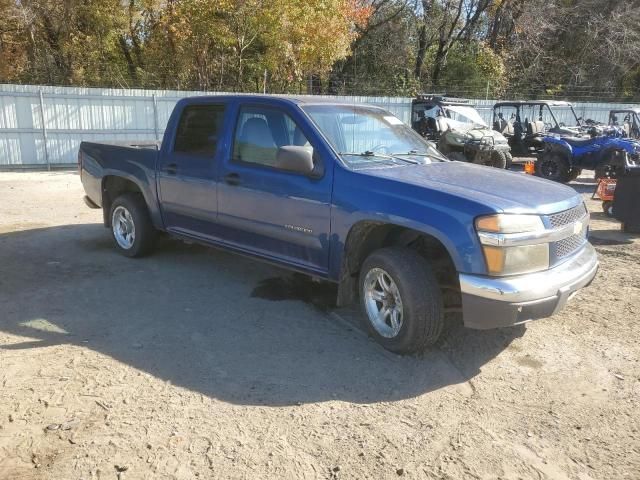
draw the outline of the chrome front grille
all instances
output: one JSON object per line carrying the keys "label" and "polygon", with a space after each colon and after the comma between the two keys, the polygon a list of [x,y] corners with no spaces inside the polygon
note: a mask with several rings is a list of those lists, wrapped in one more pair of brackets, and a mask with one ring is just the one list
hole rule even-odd
{"label": "chrome front grille", "polygon": [[571,209],[561,212],[547,216],[549,224],[552,228],[557,228],[562,227],[575,222],[581,219],[587,214],[584,204],[580,204],[580,205]]}
{"label": "chrome front grille", "polygon": [[585,233],[581,232],[581,233],[573,235],[557,242],[553,246],[555,253],[555,257],[558,259],[571,255],[573,253],[583,246],[586,241],[586,237]]}

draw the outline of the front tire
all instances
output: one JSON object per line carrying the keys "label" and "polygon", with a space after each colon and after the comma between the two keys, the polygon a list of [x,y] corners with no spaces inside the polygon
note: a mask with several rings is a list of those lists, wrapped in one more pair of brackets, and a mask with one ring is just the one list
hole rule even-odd
{"label": "front tire", "polygon": [[437,279],[427,261],[417,253],[407,248],[390,247],[375,251],[366,259],[361,269],[359,282],[361,303],[365,318],[367,329],[371,336],[386,349],[399,354],[420,352],[437,341],[443,329],[444,317],[442,296]]}
{"label": "front tire", "polygon": [[535,169],[536,175],[549,180],[565,183],[569,181],[571,168],[567,159],[566,156],[558,152],[550,151],[552,152],[546,152],[535,162]]}
{"label": "front tire", "polygon": [[110,212],[111,226],[111,232],[117,251],[128,257],[141,257],[150,254],[155,246],[157,233],[152,224],[145,201],[140,194],[126,193],[116,198],[112,204]]}
{"label": "front tire", "polygon": [[501,169],[505,169],[507,164],[507,158],[504,152],[493,150],[490,154],[489,160],[485,165]]}

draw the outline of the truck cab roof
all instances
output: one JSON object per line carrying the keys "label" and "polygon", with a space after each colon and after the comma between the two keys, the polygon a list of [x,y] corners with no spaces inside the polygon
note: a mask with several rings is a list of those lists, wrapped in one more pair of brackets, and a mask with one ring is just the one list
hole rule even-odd
{"label": "truck cab roof", "polygon": [[[311,95],[278,95],[256,94],[225,94],[221,95],[207,95],[186,97],[180,100],[177,104],[186,104],[190,105],[202,103],[223,102],[241,100],[247,102],[255,101],[261,103],[266,101],[275,104],[286,105],[308,105],[317,104],[334,105],[363,106],[363,104],[331,98],[319,97]],[[374,105],[366,105],[374,107]]]}

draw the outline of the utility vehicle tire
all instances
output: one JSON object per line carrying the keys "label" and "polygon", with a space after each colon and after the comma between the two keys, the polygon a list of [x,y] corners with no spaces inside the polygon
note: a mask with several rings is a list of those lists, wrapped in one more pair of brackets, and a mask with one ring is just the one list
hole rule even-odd
{"label": "utility vehicle tire", "polygon": [[609,217],[613,217],[613,202],[611,201],[603,201],[602,205],[602,209],[605,214]]}
{"label": "utility vehicle tire", "polygon": [[487,163],[484,163],[488,166],[501,169],[505,169],[507,164],[507,160],[505,152],[498,151],[494,150],[495,151],[491,151],[489,159]]}
{"label": "utility vehicle tire", "polygon": [[569,177],[568,181],[573,181],[577,179],[580,175],[582,172],[582,170],[578,168],[572,167],[569,173]]}
{"label": "utility vehicle tire", "polygon": [[117,251],[128,257],[141,257],[151,253],[155,246],[157,233],[152,224],[145,201],[140,194],[126,193],[116,198],[112,204],[110,212],[111,226],[111,232]]}
{"label": "utility vehicle tire", "polygon": [[598,180],[601,178],[618,178],[624,174],[626,165],[626,155],[625,151],[615,150],[610,152],[609,152],[603,162],[598,165],[595,169],[595,179]]}
{"label": "utility vehicle tire", "polygon": [[367,329],[371,336],[386,349],[396,353],[405,354],[419,352],[437,341],[443,329],[444,315],[442,294],[436,277],[427,261],[412,249],[397,247],[389,247],[374,251],[365,261],[361,269],[359,281],[360,298]]}
{"label": "utility vehicle tire", "polygon": [[511,169],[513,162],[513,156],[511,152],[504,152],[506,163],[505,168],[507,169]]}
{"label": "utility vehicle tire", "polygon": [[535,162],[535,171],[536,175],[549,180],[565,183],[569,181],[571,168],[566,156],[558,152],[550,151],[552,152],[546,152]]}

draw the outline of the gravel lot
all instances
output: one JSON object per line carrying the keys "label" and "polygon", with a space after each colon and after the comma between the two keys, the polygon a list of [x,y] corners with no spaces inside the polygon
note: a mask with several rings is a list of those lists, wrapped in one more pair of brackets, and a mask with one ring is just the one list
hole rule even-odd
{"label": "gravel lot", "polygon": [[[333,288],[237,256],[164,238],[156,255],[136,261],[116,255],[101,221],[101,212],[85,208],[77,174],[59,173],[0,173],[0,479],[295,479],[318,478],[353,479],[427,478],[432,479],[640,479],[640,239],[620,233],[618,224],[603,217],[599,202],[588,202],[593,213],[592,238],[601,258],[601,269],[593,284],[579,293],[565,311],[555,317],[512,329],[476,332],[452,324],[441,344],[421,357],[398,357],[383,350],[352,326],[353,312],[332,310],[329,300]],[[588,198],[594,184],[581,178],[576,186]]]}

